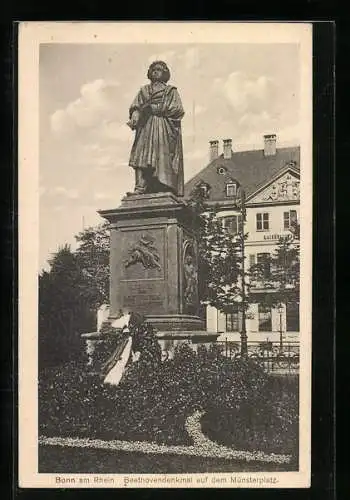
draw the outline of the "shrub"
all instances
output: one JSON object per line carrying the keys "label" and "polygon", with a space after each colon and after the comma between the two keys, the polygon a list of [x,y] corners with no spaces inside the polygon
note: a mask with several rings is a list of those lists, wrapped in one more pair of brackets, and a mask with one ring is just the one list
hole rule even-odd
{"label": "shrub", "polygon": [[204,416],[202,422],[203,431],[213,440],[222,444],[231,445],[241,449],[252,450],[260,450],[270,453],[282,453],[291,454],[296,458],[298,454],[298,430],[299,426],[298,405],[298,384],[296,378],[292,382],[282,378],[269,377],[264,387],[261,395],[257,394],[253,401],[245,400],[235,407],[211,407]]}
{"label": "shrub", "polygon": [[42,372],[39,380],[40,432],[46,435],[81,436],[108,439],[144,440],[172,444],[192,444],[184,426],[186,418],[197,409],[204,409],[206,414],[203,420],[203,429],[211,439],[226,444],[230,443],[243,449],[262,449],[284,453],[296,446],[298,407],[298,388],[291,384],[286,388],[271,378],[251,360],[238,359],[230,360],[217,353],[215,349],[199,349],[197,356],[187,344],[178,345],[173,359],[160,363],[158,346],[154,342],[154,331],[141,329],[135,335],[135,342],[144,343],[139,360],[129,365],[118,387],[104,385],[99,375],[89,375],[81,364],[69,363],[58,369]]}

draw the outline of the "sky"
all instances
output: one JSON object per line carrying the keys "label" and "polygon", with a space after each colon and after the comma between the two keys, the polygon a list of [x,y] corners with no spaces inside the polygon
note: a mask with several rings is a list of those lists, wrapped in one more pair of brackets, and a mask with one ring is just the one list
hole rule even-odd
{"label": "sky", "polygon": [[134,174],[128,162],[134,134],[126,125],[129,107],[140,86],[148,83],[146,75],[149,64],[156,59],[165,60],[171,71],[170,83],[178,88],[186,112],[182,124],[185,182],[208,164],[210,140],[219,139],[221,152],[223,139],[231,138],[234,151],[263,148],[263,134],[277,133],[277,147],[298,145],[300,141],[299,125],[300,109],[300,57],[298,44],[168,44],[65,44],[53,43],[40,45],[40,85],[39,90],[40,112],[40,246],[39,267],[48,269],[47,259],[62,245],[67,243],[76,249],[75,235],[85,227],[96,225],[104,221],[97,212],[101,209],[116,208],[127,191],[133,190]]}

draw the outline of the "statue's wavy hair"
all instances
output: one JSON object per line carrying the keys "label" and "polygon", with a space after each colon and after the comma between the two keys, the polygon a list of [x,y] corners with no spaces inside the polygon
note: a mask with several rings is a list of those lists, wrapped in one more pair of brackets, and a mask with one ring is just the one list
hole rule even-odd
{"label": "statue's wavy hair", "polygon": [[170,77],[170,71],[167,65],[164,61],[157,61],[159,60],[152,62],[148,69],[147,76],[148,79],[151,80],[151,74],[154,67],[154,66],[158,65],[162,67],[163,70],[162,75],[162,80],[165,84],[166,83],[169,81]]}

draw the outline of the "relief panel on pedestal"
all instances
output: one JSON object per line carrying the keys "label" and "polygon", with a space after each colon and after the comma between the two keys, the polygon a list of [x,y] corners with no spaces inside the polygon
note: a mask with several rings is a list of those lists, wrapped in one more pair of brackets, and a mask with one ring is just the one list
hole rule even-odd
{"label": "relief panel on pedestal", "polygon": [[122,281],[150,279],[164,279],[165,264],[164,251],[164,229],[157,230],[131,231],[125,231],[123,235],[122,266],[122,272],[121,277]]}
{"label": "relief panel on pedestal", "polygon": [[123,235],[121,267],[120,295],[124,308],[144,314],[160,314],[166,309],[167,303],[167,299],[165,291],[165,252],[164,229],[149,229],[143,230],[124,231]]}

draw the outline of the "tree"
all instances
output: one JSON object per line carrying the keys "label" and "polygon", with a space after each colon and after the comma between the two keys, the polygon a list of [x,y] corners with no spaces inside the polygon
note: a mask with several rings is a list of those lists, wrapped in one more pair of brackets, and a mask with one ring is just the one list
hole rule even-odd
{"label": "tree", "polygon": [[43,271],[39,276],[39,366],[56,365],[80,355],[82,347],[80,337],[81,333],[91,331],[94,327],[94,318],[86,298],[87,281],[82,272],[77,256],[73,253],[68,245],[63,245],[53,256],[49,261],[50,271]]}
{"label": "tree", "polygon": [[299,302],[300,288],[300,260],[299,256],[300,252],[299,244],[300,230],[299,224],[295,223],[289,235],[280,237],[273,253],[261,263],[256,264],[250,268],[249,272],[251,280],[251,285],[257,282],[262,283],[264,287],[273,291],[274,293],[262,294],[259,301],[268,306],[275,306],[289,302]]}
{"label": "tree", "polygon": [[198,235],[199,255],[199,291],[201,302],[216,307],[219,311],[227,312],[232,308],[233,304],[242,302],[242,282],[243,278],[242,265],[242,238],[246,239],[247,235],[242,235],[242,233],[232,234],[226,229],[218,215],[221,207],[209,205],[205,200],[205,193],[198,185],[193,191],[189,202],[193,210],[196,229]]}
{"label": "tree", "polygon": [[40,360],[43,365],[59,363],[77,355],[77,349],[82,349],[80,334],[96,330],[96,318],[97,310],[100,305],[109,301],[109,223],[103,223],[95,227],[89,227],[75,236],[79,246],[74,253],[68,245],[61,246],[49,261],[50,271],[43,271],[39,276],[39,312]]}
{"label": "tree", "polygon": [[95,227],[90,227],[79,233],[75,237],[79,245],[76,251],[77,258],[84,277],[88,284],[85,293],[90,306],[96,309],[102,304],[109,302],[109,274],[110,238],[109,223],[105,222]]}

